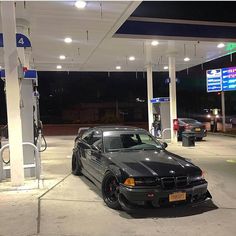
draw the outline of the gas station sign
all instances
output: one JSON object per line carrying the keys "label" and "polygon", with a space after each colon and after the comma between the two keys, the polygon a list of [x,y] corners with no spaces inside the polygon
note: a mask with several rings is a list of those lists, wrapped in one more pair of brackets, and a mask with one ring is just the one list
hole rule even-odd
{"label": "gas station sign", "polygon": [[229,91],[236,90],[236,67],[232,67],[230,68],[223,68],[222,71],[222,80],[223,86],[222,84],[223,88],[223,91]]}
{"label": "gas station sign", "polygon": [[207,80],[207,92],[214,92],[227,91],[231,91],[236,90],[236,67],[232,67],[228,68],[216,69],[211,70],[207,70],[206,74]]}
{"label": "gas station sign", "polygon": [[207,92],[217,92],[222,91],[222,73],[221,69],[215,69],[211,70],[207,70],[206,76],[207,74]]}

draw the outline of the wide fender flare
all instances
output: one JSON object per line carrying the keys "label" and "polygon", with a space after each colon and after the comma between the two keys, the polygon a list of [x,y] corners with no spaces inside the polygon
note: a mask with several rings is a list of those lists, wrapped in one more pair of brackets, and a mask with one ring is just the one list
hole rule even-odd
{"label": "wide fender flare", "polygon": [[109,165],[105,173],[110,172],[112,172],[117,179],[117,180],[119,183],[122,182],[123,178],[124,178],[122,174],[122,170],[118,167],[114,165]]}

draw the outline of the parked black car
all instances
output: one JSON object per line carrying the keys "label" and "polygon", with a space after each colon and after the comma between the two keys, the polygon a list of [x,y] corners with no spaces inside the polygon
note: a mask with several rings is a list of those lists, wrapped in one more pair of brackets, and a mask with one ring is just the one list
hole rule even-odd
{"label": "parked black car", "polygon": [[126,210],[132,209],[138,205],[143,205],[150,204],[156,207],[167,204],[190,203],[202,201],[211,196],[207,189],[207,183],[203,176],[201,169],[189,161],[165,150],[167,143],[161,143],[145,130],[139,128],[119,126],[121,127],[109,127],[97,127],[89,129],[82,136],[78,135],[75,140],[72,159],[72,174],[79,175],[83,174],[93,181],[102,191],[103,198],[106,204],[111,208],[118,209],[121,207]]}
{"label": "parked black car", "polygon": [[188,118],[178,118],[179,124],[178,139],[181,140],[182,138],[182,134],[184,131],[188,131],[193,132],[196,138],[196,140],[200,141],[201,140],[205,137],[207,136],[207,132],[206,128],[204,124],[194,119]]}

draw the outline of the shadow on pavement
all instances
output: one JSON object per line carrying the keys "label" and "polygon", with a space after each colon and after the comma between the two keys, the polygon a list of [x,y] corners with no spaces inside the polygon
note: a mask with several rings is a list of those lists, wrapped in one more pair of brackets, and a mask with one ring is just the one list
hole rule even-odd
{"label": "shadow on pavement", "polygon": [[218,208],[211,200],[207,200],[209,201],[194,206],[188,205],[181,205],[168,207],[152,208],[140,208],[136,210],[135,210],[131,213],[124,212],[120,211],[120,216],[124,218],[130,219],[135,218],[133,219],[148,218],[177,218],[190,216],[202,214],[206,212],[212,211],[218,209]]}
{"label": "shadow on pavement", "polygon": [[[165,207],[156,208],[152,207],[139,207],[131,212],[128,213],[124,211],[119,211],[120,216],[124,218],[130,219],[135,218],[133,219],[144,218],[176,218],[190,216],[202,214],[206,212],[212,211],[218,209],[218,207],[214,204],[212,200],[208,200],[208,201],[201,203],[193,205],[181,205]],[[89,186],[90,189],[102,199],[102,195],[100,190],[99,189],[91,180],[84,176],[80,177],[80,178],[85,184]]]}

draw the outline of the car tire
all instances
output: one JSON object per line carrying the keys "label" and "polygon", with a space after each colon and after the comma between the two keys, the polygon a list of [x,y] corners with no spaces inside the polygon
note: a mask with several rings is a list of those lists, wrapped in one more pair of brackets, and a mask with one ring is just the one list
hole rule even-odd
{"label": "car tire", "polygon": [[197,141],[202,141],[203,138],[199,137],[201,138],[196,138]]}
{"label": "car tire", "polygon": [[121,208],[118,197],[119,191],[119,184],[115,176],[112,172],[108,171],[105,175],[102,182],[102,193],[103,199],[107,206],[113,209],[121,209]]}
{"label": "car tire", "polygon": [[77,176],[81,176],[82,174],[81,170],[82,170],[81,162],[80,161],[78,155],[77,156],[75,152],[73,152],[72,157],[72,173]]}

